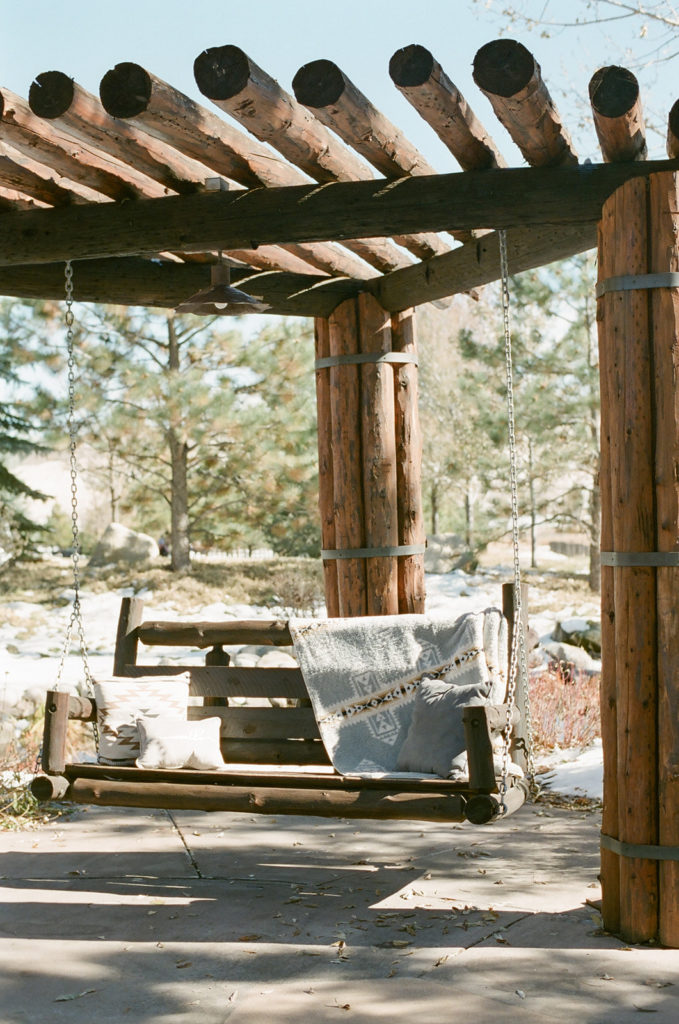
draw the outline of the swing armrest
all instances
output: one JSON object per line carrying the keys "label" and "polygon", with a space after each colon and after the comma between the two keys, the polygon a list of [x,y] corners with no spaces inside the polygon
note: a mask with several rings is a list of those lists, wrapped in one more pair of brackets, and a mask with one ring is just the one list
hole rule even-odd
{"label": "swing armrest", "polygon": [[96,706],[93,700],[60,691],[48,691],[46,697],[42,760],[44,771],[50,775],[57,775],[64,771],[66,760],[66,743],[68,720],[94,721],[96,717]]}
{"label": "swing armrest", "polygon": [[[463,709],[463,719],[467,751],[470,788],[488,793],[497,791],[493,754],[493,739],[500,734],[507,724],[507,705],[501,705],[471,706]],[[514,707],[511,716],[512,724],[516,725],[520,718],[518,709]]]}

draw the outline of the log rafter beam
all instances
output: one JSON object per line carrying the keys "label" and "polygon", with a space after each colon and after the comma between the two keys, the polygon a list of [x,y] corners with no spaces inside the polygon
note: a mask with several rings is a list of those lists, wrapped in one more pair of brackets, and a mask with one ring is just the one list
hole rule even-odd
{"label": "log rafter beam", "polygon": [[[277,189],[260,189],[238,193],[221,192],[135,201],[131,204],[93,204],[70,208],[5,213],[0,219],[0,266],[163,252],[250,248],[262,244],[316,241],[366,236],[391,236],[406,230],[448,230],[452,228],[524,228],[537,225],[593,224],[598,221],[603,201],[627,179],[666,170],[679,171],[679,160],[621,164],[508,169],[406,178],[395,181],[342,182]],[[454,252],[435,259],[454,257]]]}

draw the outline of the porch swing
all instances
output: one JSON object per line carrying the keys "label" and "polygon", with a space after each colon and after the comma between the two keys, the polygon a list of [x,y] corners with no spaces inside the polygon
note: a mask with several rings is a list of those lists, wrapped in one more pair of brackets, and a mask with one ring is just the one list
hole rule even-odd
{"label": "porch swing", "polygon": [[[142,599],[122,598],[109,691],[94,681],[89,667],[80,604],[75,417],[73,291],[71,262],[66,263],[66,317],[68,355],[70,464],[72,501],[74,601],[54,690],[47,693],[41,771],[30,784],[35,798],[117,806],[357,818],[487,823],[517,811],[536,791],[526,676],[525,601],[520,577],[518,501],[506,236],[499,231],[507,397],[514,580],[503,587],[502,609],[509,636],[506,696],[501,704],[480,703],[462,708],[468,778],[448,778],[412,773],[370,775],[339,772],[330,762],[301,668],[232,667],[224,647],[246,644],[291,646],[294,632],[287,621],[170,622],[144,621]],[[138,707],[143,753],[144,728],[167,709],[177,687],[186,686],[189,725],[202,729],[215,722],[219,765],[198,755],[183,767],[166,767],[163,760],[103,758],[99,729],[111,731],[105,703],[110,700],[115,709]],[[99,756],[99,764],[66,761],[68,721],[92,722]],[[204,664],[140,665],[137,660],[139,645],[207,649]],[[72,636],[77,628],[88,696],[74,696],[58,688]],[[132,750],[121,728],[118,740]],[[432,675],[415,672],[416,683]],[[133,722],[134,743],[139,745],[139,733]],[[234,704],[238,699],[260,704]],[[399,617],[384,617],[396,625]],[[260,706],[277,700],[276,706]]]}

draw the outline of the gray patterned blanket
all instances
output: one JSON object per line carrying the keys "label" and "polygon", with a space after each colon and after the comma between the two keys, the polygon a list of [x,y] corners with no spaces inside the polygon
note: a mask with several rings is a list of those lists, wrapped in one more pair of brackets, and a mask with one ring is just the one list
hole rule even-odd
{"label": "gray patterned blanket", "polygon": [[507,637],[505,618],[497,608],[465,615],[454,622],[420,615],[321,620],[290,620],[290,627],[296,653],[328,753],[338,773],[365,776],[396,774],[398,754],[408,732],[418,689],[424,679],[439,679],[453,685],[477,684],[490,703],[501,703],[506,693]]}

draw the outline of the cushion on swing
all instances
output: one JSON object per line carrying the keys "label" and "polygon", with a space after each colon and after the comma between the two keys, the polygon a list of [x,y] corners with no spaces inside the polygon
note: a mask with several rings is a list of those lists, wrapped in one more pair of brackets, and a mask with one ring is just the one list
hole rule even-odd
{"label": "cushion on swing", "polygon": [[136,765],[141,768],[168,769],[190,768],[207,771],[226,768],[220,749],[220,738],[221,718],[215,717],[188,722],[166,717],[140,717],[137,721],[140,740],[140,753],[136,760]]}
{"label": "cushion on swing", "polygon": [[488,704],[488,686],[485,681],[466,685],[458,685],[431,679],[422,681],[415,699],[411,723],[398,757],[398,769],[403,771],[433,773],[442,777],[457,780],[468,778],[466,745],[462,711],[465,707]]}
{"label": "cushion on swing", "polygon": [[188,672],[177,675],[130,678],[113,678],[95,682],[94,687],[99,735],[98,759],[100,763],[123,766],[134,765],[140,752],[139,735],[137,720],[141,717],[157,717],[162,716],[185,721],[187,716],[190,676]]}

